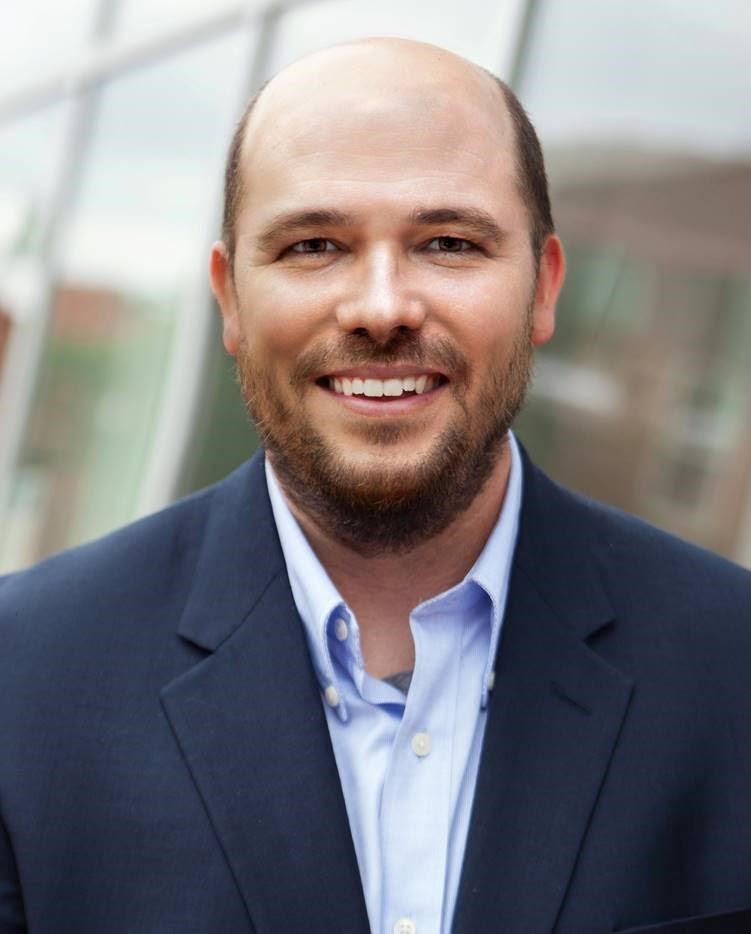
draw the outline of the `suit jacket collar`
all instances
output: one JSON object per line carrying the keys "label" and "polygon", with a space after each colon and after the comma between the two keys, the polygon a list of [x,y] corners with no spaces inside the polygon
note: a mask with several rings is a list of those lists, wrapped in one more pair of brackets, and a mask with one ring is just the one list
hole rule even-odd
{"label": "suit jacket collar", "polygon": [[[179,634],[203,648],[213,651],[243,622],[275,575],[287,573],[266,488],[263,457],[260,453],[212,489],[210,507],[203,544],[179,628]],[[592,504],[557,486],[534,465],[520,443],[523,467],[523,498],[517,543],[514,558],[514,569],[523,567],[542,597],[552,606],[557,619],[585,640],[611,621],[614,614],[599,572],[600,548],[585,517]]]}
{"label": "suit jacket collar", "polygon": [[211,498],[203,543],[178,631],[180,635],[204,649],[214,651],[246,620],[275,578],[286,573],[283,557],[266,488],[263,458],[260,451],[254,458],[234,472],[210,491]]}
{"label": "suit jacket collar", "polygon": [[586,517],[592,506],[554,485],[525,458],[524,493],[520,527],[496,672],[496,686],[489,710],[453,930],[457,932],[553,930],[630,701],[631,681],[599,657],[586,643],[604,627],[614,624],[614,614],[600,574],[597,543],[592,539],[595,523]]}
{"label": "suit jacket collar", "polygon": [[[265,485],[262,459],[258,456],[213,490],[204,544],[179,629],[181,635],[214,654],[163,689],[163,705],[258,932],[337,929],[366,934],[368,924],[343,797],[318,688],[288,582]],[[586,506],[553,484],[531,465],[525,454],[523,502],[504,625],[453,930],[552,930],[629,702],[630,682],[593,652],[585,642],[614,618],[601,578]]]}
{"label": "suit jacket collar", "polygon": [[340,930],[366,934],[369,929],[355,853],[323,708],[302,628],[293,601],[267,495],[262,458],[258,456],[214,489],[203,546],[179,629],[180,635],[213,653],[162,690],[162,704],[257,932]]}

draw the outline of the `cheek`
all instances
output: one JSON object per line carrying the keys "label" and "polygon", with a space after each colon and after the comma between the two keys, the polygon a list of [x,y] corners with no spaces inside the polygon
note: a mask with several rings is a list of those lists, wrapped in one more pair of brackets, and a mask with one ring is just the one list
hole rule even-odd
{"label": "cheek", "polygon": [[272,358],[295,357],[316,334],[320,333],[321,323],[325,318],[325,303],[319,289],[315,285],[274,281],[269,277],[262,277],[243,290],[242,311],[242,326],[246,342],[260,353],[268,354]]}
{"label": "cheek", "polygon": [[441,323],[452,335],[464,352],[475,359],[497,356],[524,327],[527,319],[530,297],[518,281],[510,281],[500,275],[483,281],[460,283],[453,293],[448,295],[442,304]]}

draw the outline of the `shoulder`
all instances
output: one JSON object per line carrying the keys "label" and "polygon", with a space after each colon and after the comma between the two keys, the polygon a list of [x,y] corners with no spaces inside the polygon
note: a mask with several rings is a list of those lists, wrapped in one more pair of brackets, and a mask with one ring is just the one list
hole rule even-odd
{"label": "shoulder", "polygon": [[746,614],[751,610],[751,572],[722,556],[678,537],[647,522],[617,509],[570,494],[591,528],[592,541],[600,566],[608,570],[608,575],[622,592],[630,588],[637,593],[648,594],[656,601],[668,601],[673,610],[690,611],[704,605]]}
{"label": "shoulder", "polygon": [[37,642],[48,647],[58,639],[78,638],[91,639],[93,629],[138,621],[169,616],[172,629],[188,594],[210,522],[219,502],[225,502],[255,478],[252,461],[221,482],[95,541],[57,554],[28,569],[0,578],[0,636],[7,647],[17,640],[28,646]]}
{"label": "shoulder", "polygon": [[742,596],[746,603],[751,595],[751,572],[716,553],[684,540],[635,516],[562,487],[527,459],[525,466],[525,487],[522,521],[529,520],[533,546],[552,560],[557,557],[559,561],[595,561],[603,571],[642,592],[646,590],[669,593],[673,600],[680,602],[683,594],[691,594],[691,600],[702,594],[714,601],[722,594]]}
{"label": "shoulder", "polygon": [[638,668],[637,659],[660,654],[663,672],[691,658],[691,665],[712,664],[716,672],[726,669],[741,671],[751,665],[751,572],[718,555],[683,540],[640,519],[559,486],[526,459],[525,484],[517,553],[519,565],[565,621],[572,620],[576,614],[614,620],[605,633],[602,629],[596,643],[602,648],[611,643],[616,654],[628,655]]}
{"label": "shoulder", "polygon": [[[525,476],[525,495],[520,523],[518,561],[524,574],[562,623],[582,636],[591,652],[634,684],[631,727],[641,736],[653,735],[658,726],[666,736],[683,736],[693,746],[729,750],[748,745],[751,701],[748,683],[751,666],[751,572],[715,554],[676,537],[626,513],[564,489],[530,465]],[[741,768],[751,768],[745,758]]]}
{"label": "shoulder", "polygon": [[151,607],[162,606],[177,611],[178,589],[183,584],[196,560],[211,493],[207,492],[129,525],[101,539],[57,554],[28,569],[0,578],[0,635],[6,648],[5,658],[10,664],[16,650],[24,654],[42,652],[47,662],[52,662],[58,647],[68,646],[72,651],[81,642],[88,645],[106,628],[114,628],[125,620],[148,614]]}

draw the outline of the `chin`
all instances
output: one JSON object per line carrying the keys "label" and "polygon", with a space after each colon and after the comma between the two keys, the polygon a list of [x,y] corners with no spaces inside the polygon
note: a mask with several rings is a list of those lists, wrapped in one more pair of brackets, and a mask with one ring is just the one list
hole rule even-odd
{"label": "chin", "polygon": [[320,436],[308,435],[303,448],[302,439],[297,437],[298,446],[278,445],[279,439],[267,438],[267,449],[276,473],[287,495],[299,510],[311,517],[322,530],[360,554],[371,557],[403,553],[439,534],[467,509],[491,476],[498,459],[505,432],[501,431],[485,437],[482,443],[468,445],[466,435],[455,429],[444,432],[424,454],[407,458],[391,457],[388,452],[368,452],[364,457],[340,456],[340,452],[328,446]]}
{"label": "chin", "polygon": [[444,425],[423,421],[374,419],[339,425],[316,420],[302,393],[295,401],[275,383],[270,372],[245,351],[238,353],[238,375],[250,414],[255,421],[276,474],[289,499],[324,532],[363,554],[400,553],[439,534],[469,507],[493,475],[505,437],[523,401],[531,364],[531,344],[523,332],[504,360],[484,376],[481,391],[469,402],[458,397],[455,413],[442,409]]}

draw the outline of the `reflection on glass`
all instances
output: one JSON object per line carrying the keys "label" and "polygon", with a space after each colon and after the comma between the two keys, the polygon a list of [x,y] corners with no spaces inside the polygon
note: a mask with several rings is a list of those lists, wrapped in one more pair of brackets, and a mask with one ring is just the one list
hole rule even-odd
{"label": "reflection on glass", "polygon": [[561,480],[749,564],[742,542],[751,540],[742,526],[745,502],[751,504],[751,247],[751,124],[747,119],[747,93],[736,80],[736,70],[751,45],[751,7],[728,0],[700,9],[668,0],[658,0],[647,9],[636,4],[609,5],[583,0],[585,35],[556,4],[545,4],[520,90],[547,146],[557,224],[568,250],[569,278],[560,304],[556,339],[540,353],[534,390],[521,432],[539,459]]}
{"label": "reflection on glass", "polygon": [[49,329],[36,396],[15,485],[17,500],[33,504],[37,519],[33,558],[94,536],[130,518],[155,440],[153,433],[178,318],[183,312],[197,281],[196,264],[212,215],[226,146],[248,43],[242,35],[220,39],[113,82],[102,89],[98,117],[75,205],[63,234]]}

